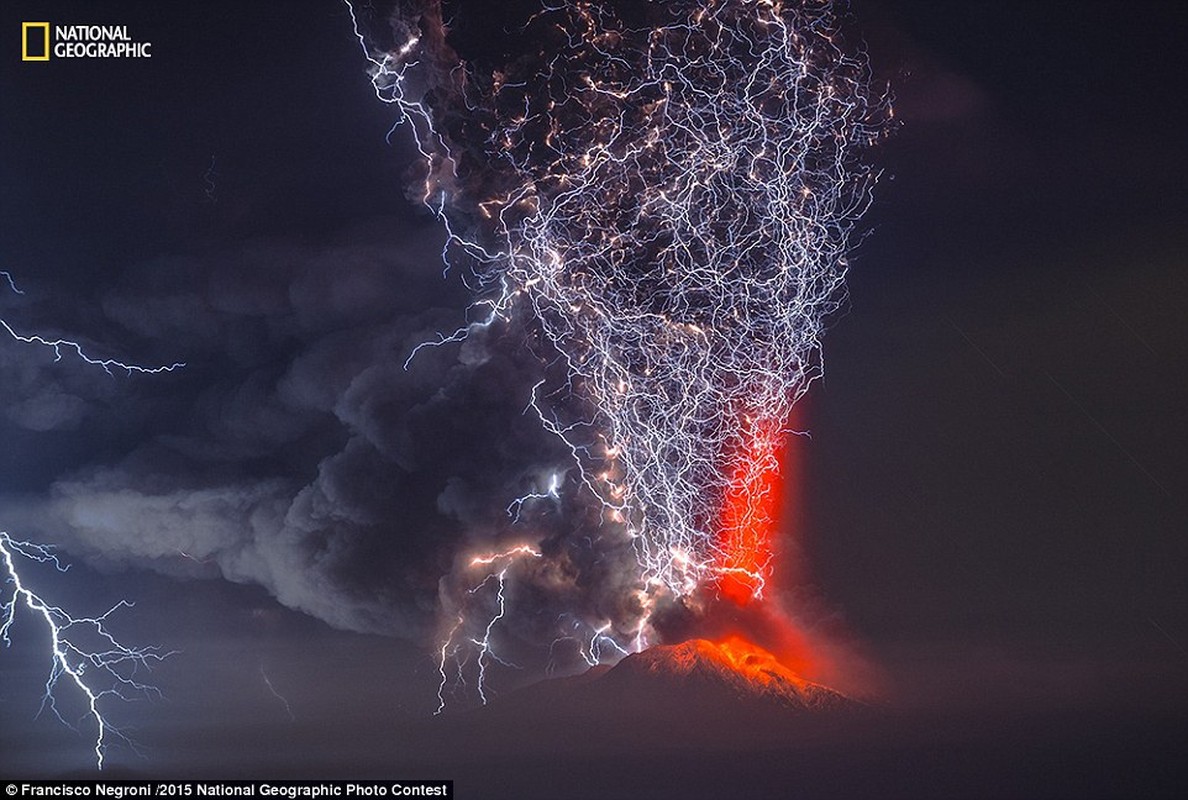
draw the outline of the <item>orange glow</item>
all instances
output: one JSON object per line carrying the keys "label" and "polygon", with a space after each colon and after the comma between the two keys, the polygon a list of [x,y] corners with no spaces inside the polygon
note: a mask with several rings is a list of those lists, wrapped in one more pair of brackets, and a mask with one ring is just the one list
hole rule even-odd
{"label": "orange glow", "polygon": [[800,584],[806,578],[799,539],[805,523],[803,467],[809,439],[783,431],[804,431],[808,412],[804,401],[797,404],[788,423],[742,415],[741,422],[749,434],[747,452],[730,460],[732,480],[721,502],[716,535],[716,557],[709,566],[716,579],[703,585],[700,601],[693,604],[697,614],[696,635],[704,638],[698,647],[723,667],[766,684],[770,681],[823,684],[852,696],[877,697],[885,688],[883,676],[850,642],[835,621],[807,620],[789,604],[791,595],[778,592]]}
{"label": "orange glow", "polygon": [[730,636],[713,644],[720,659],[736,671],[752,681],[765,685],[772,683],[778,676],[799,686],[807,685],[807,681],[799,674],[780,662],[774,654],[739,636]]}
{"label": "orange glow", "polygon": [[719,589],[724,596],[741,606],[760,595],[769,571],[780,467],[774,437],[758,429],[746,458],[739,461],[732,476],[729,488],[723,502],[720,525],[720,549],[723,554],[718,567],[721,573]]}
{"label": "orange glow", "polygon": [[[722,502],[718,532],[719,556],[714,565],[718,577],[714,587],[720,600],[728,601],[703,620],[703,629],[715,640],[739,671],[777,666],[790,673],[813,680],[831,679],[838,673],[835,653],[818,635],[810,634],[780,602],[775,594],[774,571],[776,553],[794,556],[803,510],[800,503],[802,464],[807,440],[782,431],[803,429],[804,403],[798,404],[787,426],[772,420],[759,421],[743,418],[753,432],[746,457],[738,459],[730,486]],[[802,575],[803,565],[781,563],[779,573],[784,581]]]}
{"label": "orange glow", "polygon": [[799,478],[793,443],[784,443],[784,436],[778,424],[769,421],[752,424],[753,432],[748,453],[737,463],[722,505],[719,528],[718,590],[722,596],[741,606],[759,598],[771,577],[771,565],[785,487],[796,488]]}
{"label": "orange glow", "polygon": [[502,559],[513,559],[519,556],[527,555],[535,558],[539,558],[543,555],[537,548],[528,544],[511,547],[504,551],[473,557],[470,562],[470,566],[488,566]]}

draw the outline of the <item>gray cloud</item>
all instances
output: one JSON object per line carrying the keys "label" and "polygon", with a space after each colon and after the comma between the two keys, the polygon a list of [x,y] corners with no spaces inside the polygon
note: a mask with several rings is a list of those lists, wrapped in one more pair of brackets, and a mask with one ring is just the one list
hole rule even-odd
{"label": "gray cloud", "polygon": [[[184,579],[217,578],[263,586],[279,601],[345,630],[422,637],[434,630],[442,592],[465,591],[473,577],[464,567],[469,553],[524,541],[543,543],[547,557],[518,577],[535,612],[509,624],[509,634],[528,643],[550,640],[564,613],[591,619],[627,618],[635,611],[622,605],[633,556],[620,538],[600,539],[602,520],[590,499],[577,489],[568,451],[526,407],[542,368],[526,330],[508,323],[477,330],[464,344],[425,349],[404,369],[411,348],[459,325],[461,308],[435,307],[428,299],[444,293],[433,237],[420,232],[395,243],[349,243],[318,247],[266,241],[204,258],[182,257],[135,265],[101,301],[92,325],[109,341],[147,342],[190,363],[184,372],[161,379],[110,377],[100,371],[38,361],[29,353],[5,349],[14,401],[5,406],[10,422],[31,429],[81,430],[69,465],[38,493],[6,500],[6,520],[101,567],[147,569]],[[543,490],[554,473],[569,482],[561,497],[527,502],[517,523],[505,511],[514,497]]]}

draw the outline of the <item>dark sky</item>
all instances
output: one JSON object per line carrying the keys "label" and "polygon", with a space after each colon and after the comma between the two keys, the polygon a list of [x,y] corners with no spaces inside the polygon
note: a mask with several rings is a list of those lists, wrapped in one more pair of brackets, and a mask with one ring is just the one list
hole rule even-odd
{"label": "dark sky", "polygon": [[[507,333],[400,367],[411,345],[460,324],[468,296],[455,277],[441,278],[438,225],[406,198],[413,150],[371,89],[345,7],[335,3],[5,3],[0,75],[0,265],[26,294],[0,293],[0,316],[19,330],[76,336],[99,354],[151,363],[188,362],[179,374],[115,377],[0,339],[0,531],[60,545],[76,567],[68,576],[40,575],[65,607],[98,612],[124,596],[137,603],[117,618],[123,638],[180,651],[153,675],[166,698],[115,709],[145,753],[113,748],[112,764],[148,775],[275,773],[318,754],[325,775],[401,771],[401,731],[437,707],[430,624],[438,583],[463,544],[484,541],[503,506],[561,454],[523,409],[537,367]],[[1184,13],[1177,3],[853,2],[847,33],[866,41],[877,79],[892,83],[900,127],[872,156],[884,171],[849,278],[850,301],[825,338],[826,379],[810,393],[801,459],[795,596],[807,618],[860,652],[881,674],[888,703],[977,720],[988,706],[1017,706],[1020,722],[1086,706],[1139,727],[1149,713],[1183,742],[1188,656],[1186,351]],[[89,742],[38,712],[44,649],[32,620],[21,620],[0,660],[0,774],[26,776],[86,772]],[[20,21],[116,23],[154,44],[151,61],[20,63]],[[1183,771],[1152,787],[1183,789]],[[483,20],[482,2],[457,11]]]}

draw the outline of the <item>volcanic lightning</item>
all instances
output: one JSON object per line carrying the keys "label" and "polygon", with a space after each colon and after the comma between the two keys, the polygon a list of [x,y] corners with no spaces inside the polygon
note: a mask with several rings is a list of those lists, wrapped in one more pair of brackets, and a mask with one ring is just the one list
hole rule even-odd
{"label": "volcanic lightning", "polygon": [[[827,317],[844,302],[852,228],[869,205],[877,173],[860,155],[886,132],[892,113],[886,98],[871,93],[867,61],[845,50],[829,0],[721,0],[621,3],[584,0],[547,4],[519,32],[532,51],[486,69],[464,60],[452,49],[439,1],[401,3],[380,46],[363,34],[354,7],[350,8],[378,98],[395,107],[411,131],[422,161],[420,199],[446,226],[445,259],[476,293],[476,325],[523,318],[539,344],[547,376],[531,397],[544,427],[568,444],[578,481],[603,508],[603,536],[627,536],[637,557],[634,624],[614,628],[586,619],[592,641],[614,641],[613,654],[655,642],[652,615],[658,605],[708,590],[741,603],[762,597],[772,573],[773,498],[778,491],[779,452],[790,433],[792,408],[822,374],[821,339]],[[497,612],[472,644],[478,649],[480,679],[493,625],[505,615],[506,561],[476,588],[498,584]],[[441,652],[456,650],[462,615]],[[465,339],[471,325],[429,344]],[[553,483],[527,499],[556,495],[562,486]]]}
{"label": "volcanic lightning", "polygon": [[28,335],[19,334],[4,320],[0,318],[0,326],[14,339],[22,343],[40,345],[50,349],[55,353],[55,362],[63,360],[63,350],[72,351],[76,357],[85,363],[100,367],[110,375],[114,368],[128,373],[155,374],[174,371],[185,366],[184,362],[177,362],[169,365],[155,366],[145,366],[127,363],[114,359],[96,358],[88,354],[78,342],[60,338],[46,338],[38,334]]}
{"label": "volcanic lightning", "polygon": [[108,629],[107,620],[114,612],[133,605],[123,599],[102,615],[91,617],[77,617],[49,602],[25,584],[17,567],[18,559],[51,565],[61,572],[68,571],[49,546],[12,539],[7,532],[0,531],[0,557],[5,569],[5,581],[12,586],[12,593],[0,606],[0,638],[11,647],[10,633],[19,607],[24,607],[44,623],[51,638],[51,662],[40,709],[49,708],[62,723],[73,728],[59,713],[55,692],[60,681],[72,684],[83,696],[88,715],[95,720],[94,751],[97,767],[103,769],[108,733],[127,740],[106,718],[100,708],[101,700],[109,695],[127,699],[126,692],[153,693],[156,689],[137,680],[137,674],[148,669],[151,661],[159,661],[169,655],[154,647],[134,648],[121,644]]}
{"label": "volcanic lightning", "polygon": [[[481,580],[467,589],[455,613],[456,620],[440,646],[438,667],[440,676],[438,695],[439,705],[435,713],[440,714],[446,706],[446,691],[449,684],[449,663],[453,660],[457,682],[463,683],[470,649],[474,651],[476,689],[482,703],[487,704],[486,677],[488,663],[492,659],[507,666],[513,666],[496,655],[492,641],[493,629],[507,612],[506,583],[509,571],[525,558],[538,559],[543,555],[532,545],[524,544],[515,546],[503,551],[475,556],[469,560],[469,568],[493,568]],[[485,615],[478,613],[483,606],[487,608]]]}
{"label": "volcanic lightning", "polygon": [[[0,556],[5,568],[5,583],[11,585],[12,591],[0,606],[0,637],[6,646],[11,646],[10,634],[22,606],[44,623],[50,635],[50,670],[44,686],[41,710],[49,709],[65,725],[74,728],[59,712],[55,691],[60,683],[70,683],[82,694],[87,716],[93,717],[95,726],[94,751],[97,768],[103,769],[109,734],[132,744],[109,720],[100,709],[101,701],[110,696],[128,700],[131,693],[156,694],[157,689],[138,680],[139,674],[148,670],[152,663],[172,655],[154,646],[130,648],[117,640],[107,626],[108,618],[120,609],[132,607],[132,603],[123,599],[102,615],[91,617],[76,616],[49,602],[27,585],[18,566],[20,562],[47,564],[64,574],[68,569],[49,545],[13,539],[6,531],[0,531]],[[163,366],[147,366],[91,357],[79,343],[71,340],[19,334],[3,318],[0,324],[16,341],[51,348],[55,354],[55,361],[62,361],[64,349],[72,351],[84,363],[100,367],[111,376],[113,368],[132,373],[155,374],[174,371],[186,365],[179,363]],[[0,272],[14,293],[24,295],[8,272]]]}

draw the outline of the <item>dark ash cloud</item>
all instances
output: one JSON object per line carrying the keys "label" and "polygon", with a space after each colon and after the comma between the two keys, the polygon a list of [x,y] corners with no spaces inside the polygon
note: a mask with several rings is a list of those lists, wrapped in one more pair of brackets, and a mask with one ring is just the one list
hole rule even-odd
{"label": "dark ash cloud", "polygon": [[406,371],[402,365],[413,346],[459,324],[460,309],[435,307],[426,302],[432,291],[444,295],[431,237],[413,232],[406,243],[341,244],[317,248],[284,242],[262,242],[202,258],[163,259],[135,267],[101,301],[97,329],[114,341],[157,341],[189,361],[186,372],[161,378],[109,376],[80,364],[54,363],[45,354],[15,345],[3,347],[7,422],[30,430],[78,431],[71,470],[42,491],[7,501],[20,525],[102,564],[147,568],[179,576],[214,577],[261,584],[285,604],[349,630],[410,634],[424,628],[457,540],[493,539],[509,523],[504,512],[508,499],[536,474],[555,466],[560,453],[533,417],[522,415],[536,363],[516,346],[517,331],[491,331],[465,345],[425,350]]}

